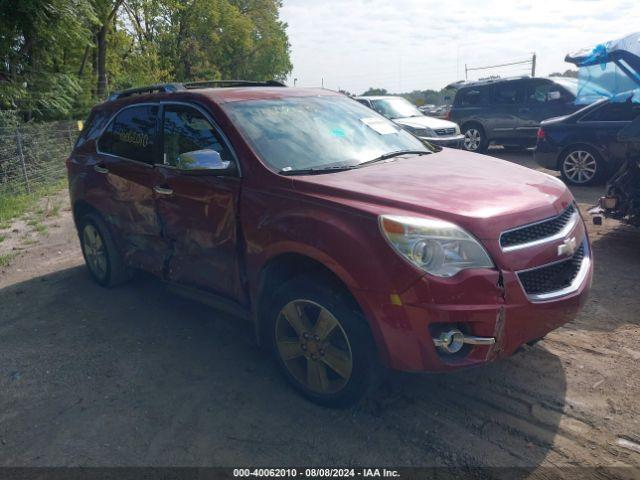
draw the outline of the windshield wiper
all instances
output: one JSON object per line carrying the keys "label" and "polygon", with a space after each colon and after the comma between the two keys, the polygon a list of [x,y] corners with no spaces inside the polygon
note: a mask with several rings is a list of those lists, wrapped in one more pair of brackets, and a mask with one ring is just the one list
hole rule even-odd
{"label": "windshield wiper", "polygon": [[397,151],[389,152],[373,159],[356,164],[337,166],[317,167],[313,167],[305,169],[284,169],[277,172],[283,175],[308,175],[330,173],[355,169],[359,168],[364,165],[368,165],[374,163],[390,159],[397,156],[406,155],[426,155],[432,153],[432,152],[421,150],[399,150]]}
{"label": "windshield wiper", "polygon": [[362,162],[357,166],[360,166],[370,164],[386,160],[395,157],[403,155],[426,155],[432,153],[432,152],[421,150],[399,150],[397,151],[389,152],[373,159]]}
{"label": "windshield wiper", "polygon": [[358,167],[360,165],[350,165],[346,166],[340,166],[320,167],[316,167],[304,169],[300,169],[280,170],[278,173],[282,175],[308,175],[328,173],[332,173],[340,171],[350,170]]}

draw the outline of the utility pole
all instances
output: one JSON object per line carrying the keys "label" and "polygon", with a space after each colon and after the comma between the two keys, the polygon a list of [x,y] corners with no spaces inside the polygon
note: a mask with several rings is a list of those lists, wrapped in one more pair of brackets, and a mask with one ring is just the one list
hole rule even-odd
{"label": "utility pole", "polygon": [[532,56],[532,63],[531,74],[532,78],[535,77],[536,63],[536,53],[534,52]]}

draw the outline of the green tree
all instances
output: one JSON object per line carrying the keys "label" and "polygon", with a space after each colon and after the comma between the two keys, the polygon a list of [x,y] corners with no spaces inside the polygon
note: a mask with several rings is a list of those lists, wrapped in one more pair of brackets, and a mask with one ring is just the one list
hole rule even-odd
{"label": "green tree", "polygon": [[371,87],[361,95],[366,96],[388,95],[389,94],[387,90],[383,88],[373,88]]}
{"label": "green tree", "polygon": [[18,1],[0,0],[0,104],[0,108],[18,110],[28,117],[33,114],[40,115],[60,116],[69,114],[81,87],[73,68],[83,47],[89,43],[90,32],[87,26],[96,19],[89,0],[24,0]]}

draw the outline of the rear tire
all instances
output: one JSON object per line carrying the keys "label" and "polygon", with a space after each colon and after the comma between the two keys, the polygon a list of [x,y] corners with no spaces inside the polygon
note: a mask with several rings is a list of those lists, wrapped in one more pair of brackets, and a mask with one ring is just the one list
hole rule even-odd
{"label": "rear tire", "polygon": [[100,216],[94,213],[90,213],[82,217],[79,223],[79,237],[85,262],[92,277],[99,285],[110,288],[123,283],[131,278],[131,273],[125,264],[107,226]]}
{"label": "rear tire", "polygon": [[344,408],[356,405],[378,385],[380,370],[374,343],[367,323],[348,294],[319,276],[303,275],[292,279],[282,285],[275,295],[268,313],[267,329],[274,357],[288,381],[301,394],[313,402],[326,407]]}
{"label": "rear tire", "polygon": [[464,137],[463,144],[463,148],[468,151],[476,153],[483,153],[487,150],[489,143],[484,130],[479,124],[472,123],[464,126],[463,131]]}
{"label": "rear tire", "polygon": [[606,166],[599,153],[590,147],[580,145],[567,149],[561,154],[558,165],[562,178],[567,184],[575,186],[585,186],[597,184],[601,182],[605,175]]}

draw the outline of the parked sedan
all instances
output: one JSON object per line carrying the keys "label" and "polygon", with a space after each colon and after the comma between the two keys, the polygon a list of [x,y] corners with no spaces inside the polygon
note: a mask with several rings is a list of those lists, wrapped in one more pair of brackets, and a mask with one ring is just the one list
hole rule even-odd
{"label": "parked sedan", "polygon": [[394,122],[420,139],[441,146],[460,148],[464,139],[457,124],[452,122],[424,115],[419,109],[402,97],[392,96],[361,96],[354,99],[371,108]]}
{"label": "parked sedan", "polygon": [[[537,135],[537,143],[534,154],[537,163],[546,168],[560,171],[565,182],[571,185],[588,185],[602,182],[615,172],[625,159],[628,146],[617,139],[617,133],[640,114],[640,102],[634,101],[634,92],[622,94],[625,98],[617,97],[611,100],[601,100],[568,116],[554,118],[543,121]],[[636,90],[635,99],[639,97]]]}

